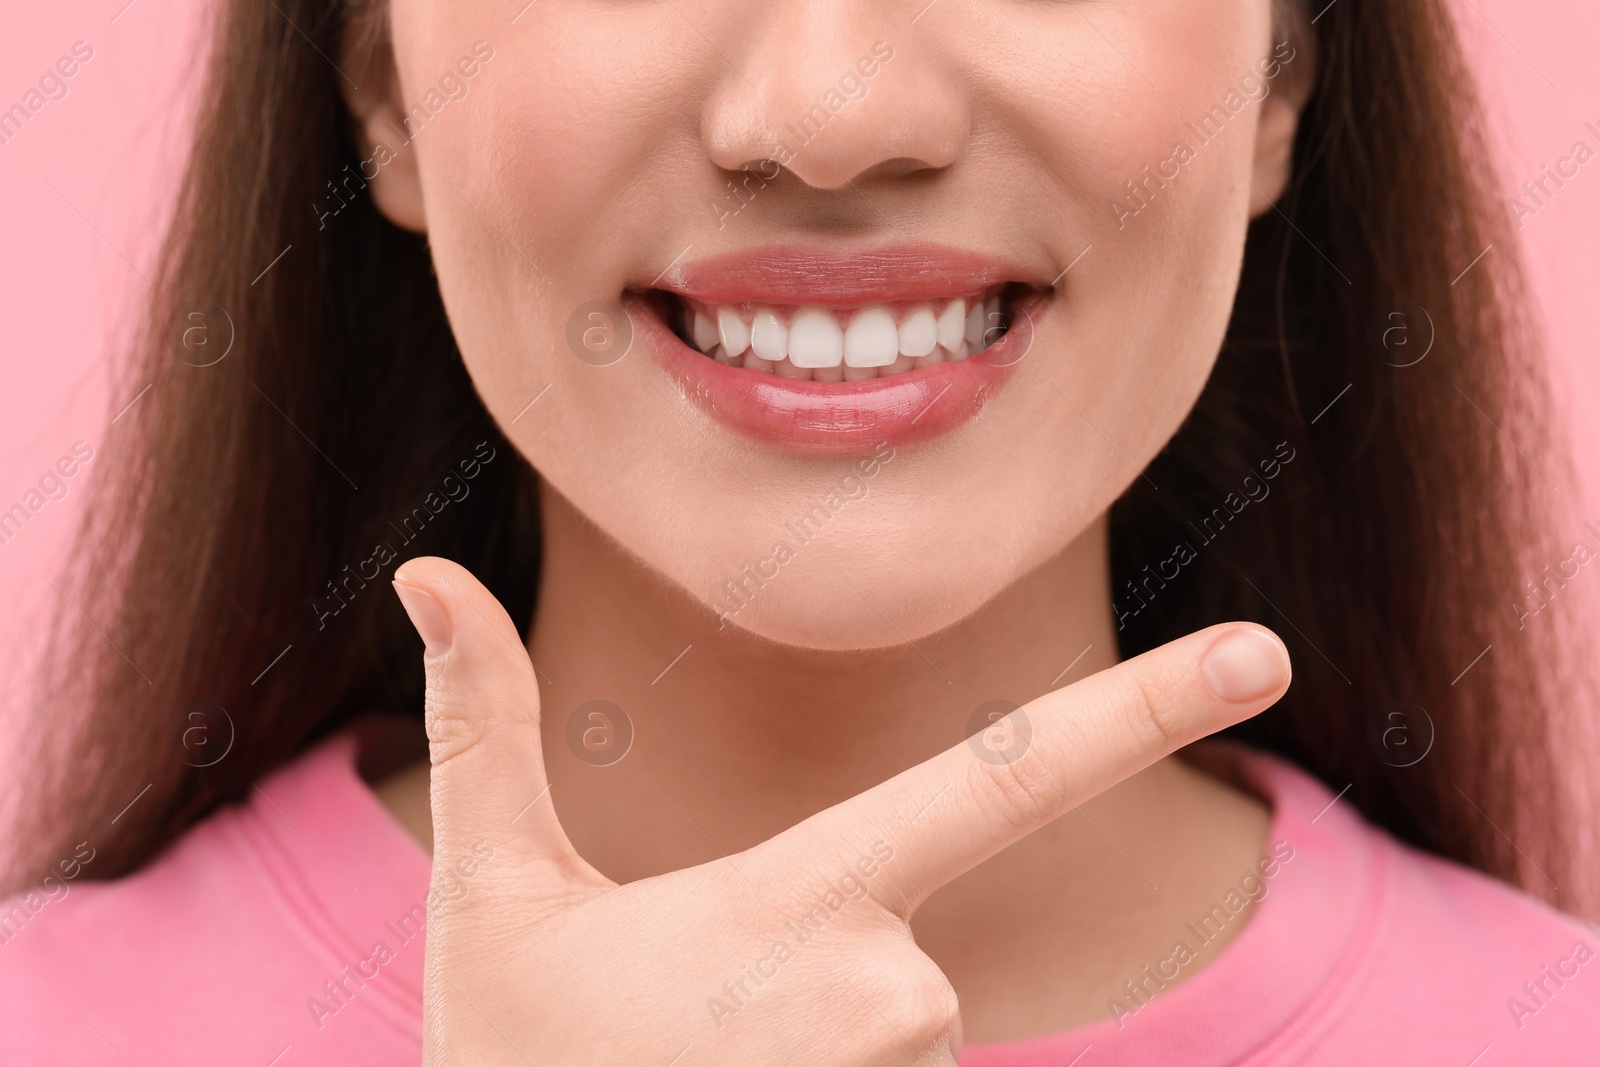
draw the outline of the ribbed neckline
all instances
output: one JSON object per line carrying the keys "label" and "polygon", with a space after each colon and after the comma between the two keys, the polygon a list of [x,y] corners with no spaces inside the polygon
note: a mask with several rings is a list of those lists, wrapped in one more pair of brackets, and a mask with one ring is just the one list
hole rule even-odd
{"label": "ribbed neckline", "polygon": [[[1207,765],[1267,802],[1272,812],[1266,843],[1268,854],[1279,841],[1294,847],[1293,859],[1280,865],[1243,930],[1202,970],[1150,1000],[1133,1015],[1103,1021],[1036,1038],[966,1047],[962,1067],[1022,1067],[1034,1065],[1105,1067],[1162,1062],[1181,1046],[1186,1067],[1222,1067],[1249,1062],[1282,1062],[1296,1046],[1308,1053],[1296,1029],[1334,1007],[1345,979],[1368,953],[1378,920],[1385,873],[1383,854],[1372,847],[1371,831],[1348,803],[1342,803],[1319,781],[1281,758],[1226,741],[1200,745]],[[1192,947],[1198,938],[1183,934]]]}
{"label": "ribbed neckline", "polygon": [[[1384,861],[1361,817],[1310,775],[1276,756],[1225,741],[1201,745],[1208,766],[1260,797],[1272,810],[1266,850],[1283,841],[1295,849],[1292,860],[1280,864],[1246,926],[1204,969],[1125,1016],[1034,1038],[966,1047],[962,1067],[1026,1067],[1082,1063],[1085,1067],[1158,1062],[1178,1044],[1189,1067],[1224,1067],[1291,1048],[1300,1024],[1331,1008],[1344,979],[1368,951],[1383,891]],[[356,738],[342,732],[262,782],[246,817],[271,840],[255,846],[288,913],[337,960],[368,954],[375,939],[395,941],[396,921],[426,901],[432,860],[356,772]],[[422,941],[409,941],[385,970],[384,1014],[397,1028],[421,1041]]]}

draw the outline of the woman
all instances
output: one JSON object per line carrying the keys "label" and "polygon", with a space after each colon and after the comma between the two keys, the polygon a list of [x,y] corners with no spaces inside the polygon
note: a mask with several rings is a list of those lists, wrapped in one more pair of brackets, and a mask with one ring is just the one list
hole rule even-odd
{"label": "woman", "polygon": [[[1572,817],[1543,710],[1556,690],[1544,655],[1508,610],[1548,529],[1538,481],[1499,434],[1544,471],[1537,364],[1520,343],[1514,276],[1477,170],[1478,130],[1450,25],[1438,2],[764,5],[283,0],[223,5],[204,110],[137,378],[153,386],[102,452],[124,464],[86,548],[85,634],[63,638],[61,709],[82,701],[82,721],[51,720],[0,968],[7,1062],[901,1064],[1578,1062],[1594,1035],[1593,930],[1551,909],[1582,883],[1543,829]],[[1184,747],[1230,726],[1233,742]]]}

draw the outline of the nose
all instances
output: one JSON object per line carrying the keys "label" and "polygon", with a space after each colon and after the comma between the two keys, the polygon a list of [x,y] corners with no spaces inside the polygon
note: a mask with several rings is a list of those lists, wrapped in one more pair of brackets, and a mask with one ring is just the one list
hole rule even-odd
{"label": "nose", "polygon": [[[896,4],[807,0],[766,0],[747,8],[736,29],[716,41],[730,67],[715,86],[703,111],[701,136],[710,161],[728,171],[771,158],[812,188],[836,190],[871,172],[902,174],[951,165],[964,151],[969,136],[970,110],[947,55],[941,55],[930,32],[914,24],[915,8]],[[743,0],[728,1],[743,8]]]}

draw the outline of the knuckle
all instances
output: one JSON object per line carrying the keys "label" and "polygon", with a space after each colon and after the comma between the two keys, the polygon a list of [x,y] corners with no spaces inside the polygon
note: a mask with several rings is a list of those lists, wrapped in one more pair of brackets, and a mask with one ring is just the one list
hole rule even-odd
{"label": "knuckle", "polygon": [[959,1003],[957,995],[948,982],[941,979],[937,986],[922,986],[917,1001],[917,1008],[910,1021],[911,1032],[916,1043],[923,1047],[935,1045],[953,1030],[959,1018]]}
{"label": "knuckle", "polygon": [[934,962],[911,942],[908,935],[893,938],[877,956],[874,965],[849,977],[839,992],[855,1005],[854,1016],[865,1044],[874,1048],[873,1063],[899,1063],[906,1055],[913,1048],[919,1055],[941,1046],[959,1022],[959,1003],[953,987]]}
{"label": "knuckle", "polygon": [[500,727],[524,727],[538,723],[538,696],[531,665],[527,660],[506,662],[478,657],[459,661],[453,649],[441,662],[429,663],[424,692],[424,723],[435,765],[460,757],[483,743]]}
{"label": "knuckle", "polygon": [[1119,702],[1123,709],[1123,717],[1141,756],[1152,759],[1168,754],[1181,746],[1185,740],[1182,723],[1178,713],[1179,703],[1175,701],[1161,681],[1139,672],[1133,672],[1127,684],[1127,691]]}
{"label": "knuckle", "polygon": [[997,763],[979,763],[988,787],[985,791],[993,808],[993,813],[1008,827],[1018,831],[1031,830],[1059,808],[1063,800],[1063,792],[1046,753],[1046,746],[1036,743],[1014,759]]}
{"label": "knuckle", "polygon": [[912,1043],[920,1050],[936,1046],[957,1024],[960,1010],[958,997],[948,979],[928,957],[918,951],[915,960],[909,963],[901,997],[895,1006],[897,1023]]}
{"label": "knuckle", "polygon": [[471,697],[430,669],[424,694],[424,724],[435,766],[456,758],[470,750],[482,740],[487,728]]}

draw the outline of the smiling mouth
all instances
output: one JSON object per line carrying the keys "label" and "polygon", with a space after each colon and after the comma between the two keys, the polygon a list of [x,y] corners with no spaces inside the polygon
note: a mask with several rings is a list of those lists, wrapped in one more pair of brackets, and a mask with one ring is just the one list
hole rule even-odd
{"label": "smiling mouth", "polygon": [[997,344],[1009,329],[1018,284],[999,282],[963,296],[886,302],[853,307],[747,302],[712,304],[661,289],[648,294],[667,324],[685,345],[724,366],[791,379],[824,382],[848,382],[890,377],[946,363],[961,363]]}
{"label": "smiling mouth", "polygon": [[1041,267],[934,243],[892,242],[842,249],[800,245],[770,245],[675,264],[645,284],[625,289],[633,321],[653,358],[690,403],[731,430],[765,443],[807,452],[849,453],[885,442],[908,445],[939,436],[976,419],[1003,388],[1031,349],[1038,322],[1055,295]]}

